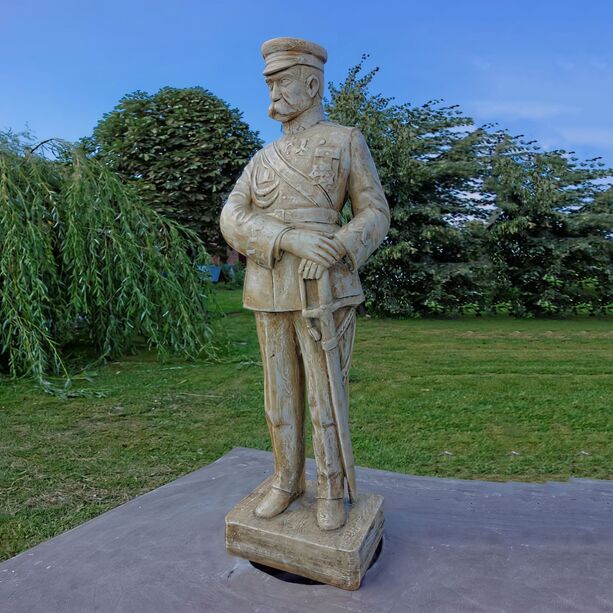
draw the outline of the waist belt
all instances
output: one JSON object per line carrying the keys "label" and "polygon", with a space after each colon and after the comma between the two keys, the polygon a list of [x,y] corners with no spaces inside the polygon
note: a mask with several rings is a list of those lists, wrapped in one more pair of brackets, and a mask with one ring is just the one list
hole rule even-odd
{"label": "waist belt", "polygon": [[291,223],[311,223],[334,224],[339,225],[340,221],[340,217],[338,212],[330,209],[311,207],[313,208],[281,209],[271,211],[265,214],[274,216],[284,222]]}

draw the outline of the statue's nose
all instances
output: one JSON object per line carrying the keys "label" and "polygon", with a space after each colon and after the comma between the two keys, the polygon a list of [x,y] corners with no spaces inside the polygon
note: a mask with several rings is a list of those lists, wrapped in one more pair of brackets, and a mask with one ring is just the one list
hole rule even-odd
{"label": "statue's nose", "polygon": [[271,95],[271,99],[276,102],[277,101],[281,99],[280,89],[279,88],[277,83],[276,82],[272,84]]}

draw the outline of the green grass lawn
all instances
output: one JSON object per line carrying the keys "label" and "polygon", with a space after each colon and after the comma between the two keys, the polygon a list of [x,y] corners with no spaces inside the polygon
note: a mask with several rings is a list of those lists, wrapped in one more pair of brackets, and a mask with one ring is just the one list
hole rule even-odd
{"label": "green grass lawn", "polygon": [[[521,321],[511,319],[411,320],[400,321],[360,318],[351,377],[351,416],[354,451],[358,465],[422,475],[499,480],[564,480],[571,476],[613,479],[612,350],[613,328],[610,321],[594,319]],[[220,291],[220,298],[236,352],[232,361],[216,364],[173,362],[160,364],[152,353],[143,352],[100,368],[92,381],[78,383],[104,393],[104,397],[60,399],[43,394],[29,381],[3,381],[0,390],[0,559],[4,559],[127,500],[212,461],[235,446],[270,448],[263,412],[261,366],[252,314],[240,311],[240,291]]]}

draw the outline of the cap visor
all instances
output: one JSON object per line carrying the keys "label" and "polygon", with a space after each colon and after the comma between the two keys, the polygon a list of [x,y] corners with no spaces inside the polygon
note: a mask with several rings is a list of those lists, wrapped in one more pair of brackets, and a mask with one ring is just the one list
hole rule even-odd
{"label": "cap visor", "polygon": [[278,72],[296,65],[299,63],[299,59],[281,59],[279,60],[273,60],[266,64],[263,74],[267,76]]}

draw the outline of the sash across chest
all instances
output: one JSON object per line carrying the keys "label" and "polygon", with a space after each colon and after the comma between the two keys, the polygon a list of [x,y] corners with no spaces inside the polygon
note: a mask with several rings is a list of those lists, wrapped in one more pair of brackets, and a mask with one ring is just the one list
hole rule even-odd
{"label": "sash across chest", "polygon": [[263,157],[266,162],[275,172],[280,178],[301,194],[316,207],[327,208],[334,208],[334,205],[327,191],[319,184],[314,182],[299,170],[294,167],[290,163],[279,151],[276,142],[273,145],[262,152]]}

